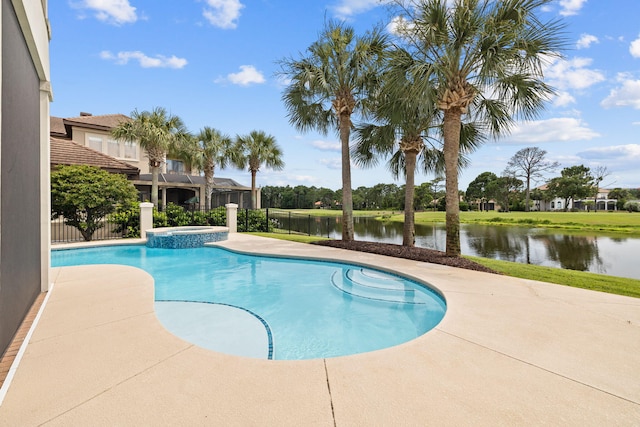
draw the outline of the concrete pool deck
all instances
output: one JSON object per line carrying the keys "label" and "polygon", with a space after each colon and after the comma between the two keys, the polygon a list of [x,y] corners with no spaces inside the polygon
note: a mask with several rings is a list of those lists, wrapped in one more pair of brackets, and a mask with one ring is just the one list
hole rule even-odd
{"label": "concrete pool deck", "polygon": [[392,348],[353,356],[305,361],[271,361],[231,356],[203,349],[178,339],[163,328],[154,314],[153,279],[140,269],[114,265],[54,268],[54,286],[0,409],[0,426],[139,425],[318,425],[322,426],[401,425],[594,425],[640,425],[640,299],[620,296],[394,258],[237,234],[218,244],[237,251],[312,257],[354,262],[397,271],[432,284],[446,295],[448,309],[444,319],[435,329],[413,341]]}

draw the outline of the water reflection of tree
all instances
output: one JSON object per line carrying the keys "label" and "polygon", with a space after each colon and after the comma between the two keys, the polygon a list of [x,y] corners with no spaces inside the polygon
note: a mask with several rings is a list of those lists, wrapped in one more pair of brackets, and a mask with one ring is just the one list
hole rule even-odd
{"label": "water reflection of tree", "polygon": [[510,261],[519,262],[529,262],[528,230],[523,228],[511,227],[487,226],[469,226],[464,228],[467,238],[467,242],[470,248],[473,249],[478,256],[488,258],[497,258]]}
{"label": "water reflection of tree", "polygon": [[403,228],[403,224],[398,222],[381,221],[371,218],[354,218],[354,227],[355,235],[360,236],[366,236],[366,240],[379,241],[398,241],[398,235],[399,237],[399,242],[402,242]]}
{"label": "water reflection of tree", "polygon": [[546,247],[548,258],[559,263],[562,268],[580,271],[589,271],[591,265],[594,264],[602,269],[604,265],[604,263],[599,254],[599,249],[597,243],[597,237],[589,237],[566,234],[546,234],[533,237],[544,243]]}

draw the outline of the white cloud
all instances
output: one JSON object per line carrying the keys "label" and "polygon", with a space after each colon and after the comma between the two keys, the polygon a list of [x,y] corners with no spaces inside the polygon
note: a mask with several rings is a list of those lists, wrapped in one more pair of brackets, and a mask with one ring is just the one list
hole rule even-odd
{"label": "white cloud", "polygon": [[587,1],[588,0],[559,0],[559,3],[562,9],[561,8],[560,14],[564,16],[576,15]]}
{"label": "white cloud", "polygon": [[632,41],[629,48],[631,55],[636,58],[640,58],[640,35],[636,40]]}
{"label": "white cloud", "polygon": [[627,144],[607,147],[598,147],[590,148],[576,154],[577,159],[574,164],[584,164],[589,167],[601,165],[605,166],[615,174],[608,179],[612,182],[604,184],[609,185],[615,182],[615,186],[626,187],[638,187],[637,166],[640,161],[640,144]]}
{"label": "white cloud", "polygon": [[588,140],[601,136],[591,129],[578,118],[551,118],[553,119],[524,122],[517,125],[512,131],[510,135],[504,138],[509,142],[526,143],[526,144],[550,142],[562,142]]}
{"label": "white cloud", "polygon": [[620,87],[611,90],[608,96],[601,102],[601,106],[605,108],[620,107],[630,107],[640,110],[640,80],[624,79]]}
{"label": "white cloud", "polygon": [[387,32],[394,35],[398,36],[402,36],[411,33],[415,27],[414,23],[409,21],[405,18],[401,16],[395,16],[386,27]]}
{"label": "white cloud", "polygon": [[341,158],[337,157],[338,158],[329,158],[319,159],[320,164],[325,166],[330,169],[335,170],[341,170],[342,165],[342,161]]}
{"label": "white cloud", "polygon": [[103,51],[99,54],[101,58],[107,60],[113,60],[116,64],[125,65],[131,60],[137,60],[140,66],[144,68],[167,68],[180,69],[187,65],[187,60],[183,58],[179,58],[174,55],[170,57],[168,57],[161,55],[157,55],[154,57],[150,57],[139,51],[126,51],[115,54],[109,51]]}
{"label": "white cloud", "polygon": [[574,97],[567,92],[565,91],[560,91],[557,95],[553,102],[554,106],[559,107],[564,107],[571,104],[576,103],[576,101]]}
{"label": "white cloud", "polygon": [[341,19],[346,19],[356,14],[365,12],[381,4],[379,0],[340,0],[339,3],[331,8],[334,12],[337,17]]}
{"label": "white cloud", "polygon": [[232,73],[228,74],[226,78],[219,78],[215,80],[216,83],[229,82],[233,84],[244,86],[248,86],[252,84],[261,84],[266,81],[262,73],[255,68],[254,66],[250,65],[240,65],[240,71],[236,73]]}
{"label": "white cloud", "polygon": [[237,27],[237,21],[239,18],[241,9],[245,7],[239,0],[206,0],[207,7],[204,8],[203,12],[203,16],[208,20],[211,25],[224,29],[233,29]]}
{"label": "white cloud", "polygon": [[310,143],[313,147],[323,151],[333,151],[340,152],[341,150],[341,146],[340,142],[334,142],[321,140],[317,140]]}
{"label": "white cloud", "polygon": [[138,18],[136,12],[136,8],[130,5],[129,0],[83,0],[76,3],[71,3],[71,6],[77,9],[86,9],[91,10],[95,13],[95,17],[99,20],[117,25],[136,22]]}
{"label": "white cloud", "polygon": [[600,71],[587,68],[592,62],[592,58],[585,58],[577,57],[569,60],[563,59],[552,58],[549,62],[544,71],[545,76],[553,86],[561,90],[576,89],[580,90],[585,89],[595,84],[605,80],[604,76]]}
{"label": "white cloud", "polygon": [[288,87],[291,84],[292,80],[292,79],[287,76],[282,75],[278,75],[276,78],[276,83],[279,87],[284,88]]}
{"label": "white cloud", "polygon": [[580,38],[576,44],[577,49],[582,49],[589,48],[591,44],[595,43],[599,43],[599,39],[596,36],[588,34],[584,33],[586,34],[582,34]]}
{"label": "white cloud", "polygon": [[627,144],[625,145],[603,147],[597,147],[591,148],[577,154],[580,158],[592,160],[601,160],[618,159],[626,161],[633,161],[637,162],[640,158],[640,144]]}

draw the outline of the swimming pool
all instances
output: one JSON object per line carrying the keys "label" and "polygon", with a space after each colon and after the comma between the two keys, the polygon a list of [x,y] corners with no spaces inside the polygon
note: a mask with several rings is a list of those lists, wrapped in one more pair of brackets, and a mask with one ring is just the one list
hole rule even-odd
{"label": "swimming pool", "polygon": [[446,304],[439,294],[425,286],[398,276],[351,264],[238,254],[221,248],[210,247],[175,250],[125,245],[52,251],[52,266],[61,266],[95,264],[123,264],[143,269],[154,277],[156,302],[182,301],[238,307],[262,321],[268,331],[273,359],[289,360],[331,357],[367,352],[400,344],[420,336],[437,325],[444,316]]}

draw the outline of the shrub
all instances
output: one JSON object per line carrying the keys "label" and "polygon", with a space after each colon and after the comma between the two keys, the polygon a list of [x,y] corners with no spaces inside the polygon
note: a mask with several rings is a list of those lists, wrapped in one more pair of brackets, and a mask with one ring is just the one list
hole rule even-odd
{"label": "shrub", "polygon": [[164,212],[165,212],[167,218],[168,226],[174,227],[177,226],[186,226],[191,225],[192,219],[192,215],[180,206],[173,203],[169,203],[166,207]]}
{"label": "shrub", "polygon": [[116,225],[112,231],[118,233],[122,233],[123,238],[140,238],[140,210],[139,203],[135,203],[130,208],[118,208],[109,218],[112,223]]}
{"label": "shrub", "polygon": [[137,190],[123,175],[113,174],[96,167],[83,165],[72,165],[70,166],[62,166],[51,172],[51,198],[52,220],[63,215],[65,224],[77,228],[87,242],[92,240],[94,232],[105,225],[104,219],[116,211],[118,206],[127,208],[136,202],[137,196]]}
{"label": "shrub", "polygon": [[153,227],[156,228],[161,227],[165,227],[169,226],[168,218],[166,213],[165,212],[161,212],[157,211],[154,207],[153,214]]}
{"label": "shrub", "polygon": [[635,200],[633,201],[628,201],[624,204],[623,208],[629,212],[640,212],[640,201]]}
{"label": "shrub", "polygon": [[[271,220],[267,225],[267,220],[266,213],[261,210],[238,210],[238,232],[271,232],[274,228],[274,220]],[[246,217],[248,212],[248,218]]]}
{"label": "shrub", "polygon": [[206,213],[207,221],[208,225],[213,226],[226,226],[226,207],[219,207]]}
{"label": "shrub", "polygon": [[[197,225],[226,226],[226,207],[220,207],[206,212],[196,211],[192,212],[170,202],[163,213],[153,209],[153,227],[184,226]],[[266,212],[259,210],[252,210],[240,209],[238,213],[237,227],[239,232],[272,232],[275,226],[274,219],[267,224]],[[123,231],[126,238],[140,237],[140,209],[138,203],[129,208],[119,210],[111,216],[111,221],[117,224],[115,232]],[[248,228],[247,225],[247,211],[248,213]]]}

